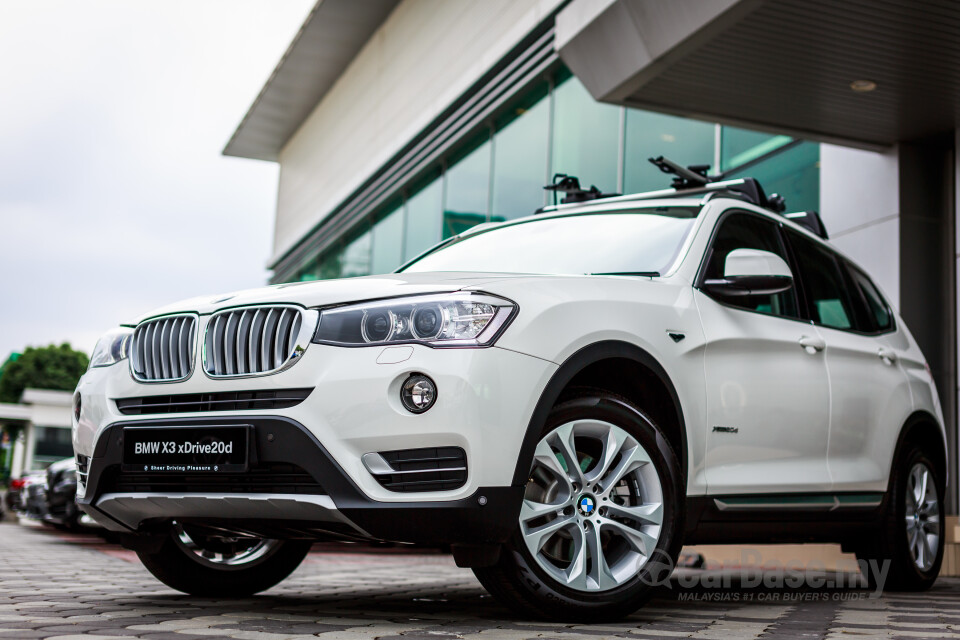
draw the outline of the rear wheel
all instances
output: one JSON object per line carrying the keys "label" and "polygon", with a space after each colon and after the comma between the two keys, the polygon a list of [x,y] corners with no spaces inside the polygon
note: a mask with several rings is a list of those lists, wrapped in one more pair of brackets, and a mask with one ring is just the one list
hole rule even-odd
{"label": "rear wheel", "polygon": [[677,458],[661,431],[640,409],[622,397],[595,392],[559,404],[551,413],[534,456],[516,533],[504,547],[497,565],[473,570],[483,585],[506,604],[528,615],[532,611],[549,618],[589,621],[610,620],[631,613],[641,606],[656,585],[669,577],[679,552],[683,510],[682,476]]}
{"label": "rear wheel", "polygon": [[176,524],[158,549],[150,551],[138,551],[138,556],[148,570],[163,583],[179,591],[198,596],[238,597],[250,595],[268,589],[283,580],[299,566],[311,546],[310,542],[277,540],[227,535],[214,535],[190,526]]}
{"label": "rear wheel", "polygon": [[940,569],[944,547],[944,534],[942,501],[943,483],[936,471],[937,467],[923,450],[917,447],[908,447],[895,465],[887,509],[879,535],[874,545],[858,552],[858,558],[871,586],[894,591],[918,591],[928,589],[936,579]]}

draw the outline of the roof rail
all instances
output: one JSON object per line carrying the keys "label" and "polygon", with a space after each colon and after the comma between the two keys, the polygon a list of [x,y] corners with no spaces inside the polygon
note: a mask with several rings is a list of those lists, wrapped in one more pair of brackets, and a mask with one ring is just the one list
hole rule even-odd
{"label": "roof rail", "polygon": [[662,171],[675,176],[670,188],[643,193],[623,195],[615,194],[603,194],[595,185],[586,190],[581,187],[577,177],[564,174],[555,174],[552,184],[543,187],[547,190],[567,194],[559,203],[538,209],[537,213],[558,209],[563,206],[602,199],[606,202],[617,202],[691,196],[714,193],[735,197],[767,209],[775,213],[782,214],[785,209],[784,199],[776,193],[767,196],[759,182],[753,178],[741,178],[726,180],[721,176],[708,176],[709,165],[691,165],[685,168],[662,156],[648,160]]}

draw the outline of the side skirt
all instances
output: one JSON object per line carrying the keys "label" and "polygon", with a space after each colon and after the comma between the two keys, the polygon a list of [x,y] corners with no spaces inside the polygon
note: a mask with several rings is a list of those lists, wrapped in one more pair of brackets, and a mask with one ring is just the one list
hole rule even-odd
{"label": "side skirt", "polygon": [[862,539],[878,524],[886,506],[886,496],[882,493],[818,493],[814,494],[766,494],[719,496],[688,496],[687,501],[687,526],[685,540],[687,544],[753,544],[828,542],[848,545]]}

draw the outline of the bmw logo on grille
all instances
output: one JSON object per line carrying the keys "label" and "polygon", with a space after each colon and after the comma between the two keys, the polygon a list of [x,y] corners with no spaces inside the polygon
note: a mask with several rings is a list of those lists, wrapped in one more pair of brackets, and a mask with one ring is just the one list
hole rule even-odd
{"label": "bmw logo on grille", "polygon": [[592,515],[595,509],[595,499],[590,496],[582,496],[578,502],[578,506],[579,510],[583,515],[588,516]]}

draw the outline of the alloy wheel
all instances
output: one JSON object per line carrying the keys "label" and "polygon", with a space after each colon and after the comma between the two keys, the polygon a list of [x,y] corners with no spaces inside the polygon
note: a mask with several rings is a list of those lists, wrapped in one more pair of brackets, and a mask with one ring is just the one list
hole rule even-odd
{"label": "alloy wheel", "polygon": [[663,519],[663,493],[660,478],[650,456],[638,440],[617,425],[597,420],[577,420],[557,427],[541,439],[537,447],[519,518],[521,533],[527,548],[540,567],[560,584],[577,591],[592,592],[606,591],[624,584],[636,576],[652,556],[659,540]]}
{"label": "alloy wheel", "polygon": [[174,539],[178,546],[202,564],[222,569],[236,569],[245,568],[257,564],[270,556],[279,546],[280,540],[249,537],[220,536],[214,537],[191,535],[178,523],[174,530]]}
{"label": "alloy wheel", "polygon": [[929,571],[935,562],[939,548],[941,532],[939,503],[932,473],[925,463],[919,462],[912,467],[908,479],[906,497],[906,527],[908,544],[915,566],[922,571]]}

